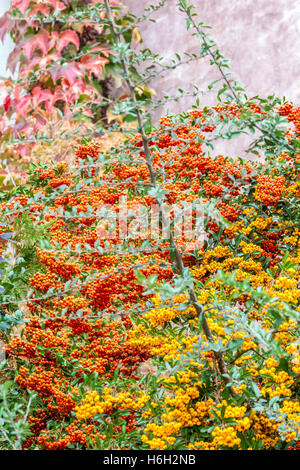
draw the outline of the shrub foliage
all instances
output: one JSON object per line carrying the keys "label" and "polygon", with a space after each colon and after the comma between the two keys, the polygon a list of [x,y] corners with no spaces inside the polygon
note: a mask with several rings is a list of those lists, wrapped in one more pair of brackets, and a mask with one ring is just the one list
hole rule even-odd
{"label": "shrub foliage", "polygon": [[[136,127],[127,132],[127,141],[111,149],[89,141],[76,148],[72,167],[64,162],[33,165],[26,183],[3,197],[1,205],[3,246],[2,327],[7,342],[5,367],[16,378],[11,399],[3,389],[3,440],[8,447],[30,449],[174,449],[205,450],[296,449],[299,445],[299,268],[300,246],[299,215],[299,108],[271,97],[248,99],[243,88],[229,77],[228,65],[214,43],[203,31],[187,1],[179,1],[178,6],[202,43],[202,51],[220,71],[224,83],[217,94],[219,104],[210,108],[196,107],[182,114],[163,117],[156,127],[149,125],[144,104],[137,101],[136,77],[129,68],[136,52],[127,48],[113,16],[110,3],[105,0],[107,19],[128,89],[128,98],[121,103],[124,115],[135,115]],[[258,156],[256,161],[213,154],[214,139],[230,139],[244,132],[255,135],[250,150]],[[12,231],[16,234],[16,262],[9,263],[6,248]],[[16,432],[9,417],[23,409],[27,400],[26,419]],[[21,218],[23,231],[19,232]]]}

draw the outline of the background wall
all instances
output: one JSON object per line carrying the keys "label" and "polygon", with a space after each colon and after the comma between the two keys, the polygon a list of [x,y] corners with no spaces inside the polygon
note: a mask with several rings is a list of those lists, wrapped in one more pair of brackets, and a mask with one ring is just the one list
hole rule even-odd
{"label": "background wall", "polygon": [[[299,45],[300,27],[300,0],[189,0],[195,6],[200,20],[206,24],[212,26],[210,33],[217,43],[222,53],[229,59],[235,76],[243,82],[250,94],[257,94],[264,95],[273,92],[281,96],[286,96],[295,101],[300,101],[300,49]],[[191,30],[186,32],[184,15],[178,12],[176,5],[176,0],[167,0],[167,5],[156,14],[157,23],[145,22],[140,27],[144,41],[144,46],[149,47],[168,58],[173,57],[176,51],[198,52],[196,39],[192,37]],[[201,88],[213,75],[209,70],[207,60],[203,58],[200,62],[178,69],[163,80],[154,80],[153,85],[163,87],[164,91],[173,92],[179,87],[193,83],[198,84]],[[135,14],[140,15],[146,6],[155,2],[151,0],[123,0]]]}
{"label": "background wall", "polygon": [[[209,31],[225,58],[229,59],[234,76],[246,86],[249,97],[257,95],[264,96],[274,93],[278,96],[286,96],[289,100],[300,104],[300,49],[299,45],[300,25],[300,0],[189,0],[195,6],[199,20],[213,27]],[[169,59],[173,57],[175,52],[197,52],[199,48],[197,41],[192,35],[192,30],[186,31],[184,15],[178,11],[175,0],[167,0],[167,5],[155,15],[158,23],[145,22],[141,24],[140,30],[144,39],[143,47],[148,47]],[[209,66],[208,59],[204,58],[194,63],[180,67],[163,78],[155,78],[151,85],[157,92],[159,97],[165,93],[175,94],[178,88],[189,89],[195,84],[200,88],[204,88],[213,80],[220,77],[215,69]],[[157,0],[123,0],[133,13],[140,16],[147,5],[157,3]],[[179,102],[168,106],[170,110],[175,112],[189,108],[195,101],[190,98],[184,98]],[[231,153],[241,154],[241,142],[230,140]],[[216,98],[213,94],[203,97],[201,105],[212,104]],[[156,114],[157,118],[163,111]],[[223,147],[219,150],[224,151]]]}

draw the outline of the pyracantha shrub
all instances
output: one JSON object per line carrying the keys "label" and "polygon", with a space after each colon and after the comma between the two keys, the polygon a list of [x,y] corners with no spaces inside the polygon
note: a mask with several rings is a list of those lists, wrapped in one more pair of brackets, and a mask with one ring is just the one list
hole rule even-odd
{"label": "pyracantha shrub", "polygon": [[[36,391],[40,401],[28,418],[31,433],[22,444],[25,449],[213,449],[274,449],[297,448],[299,441],[299,298],[300,233],[299,228],[299,155],[291,152],[272,156],[262,163],[219,155],[213,157],[202,150],[214,127],[211,114],[238,119],[238,106],[219,106],[209,110],[194,110],[179,116],[162,118],[150,141],[153,166],[166,203],[182,207],[202,201],[204,238],[191,240],[184,234],[176,238],[187,270],[184,279],[178,275],[168,237],[153,237],[147,226],[143,236],[122,238],[120,210],[126,198],[130,223],[134,221],[137,207],[143,206],[148,214],[155,201],[139,135],[132,139],[127,148],[110,153],[110,158],[102,152],[101,145],[87,144],[76,149],[76,168],[71,168],[63,163],[33,167],[23,191],[1,205],[2,214],[11,224],[25,211],[36,225],[49,223],[48,235],[35,250],[39,265],[30,280],[31,289],[27,301],[27,323],[21,336],[11,338],[6,348],[8,359],[17,362],[17,382],[20,388]],[[299,109],[287,104],[277,111],[291,123],[285,137],[291,141],[299,135]],[[189,305],[187,291],[192,283],[213,337],[210,342],[204,334],[201,321],[193,306]],[[227,367],[227,376],[220,372],[214,354],[221,350]],[[101,212],[104,207],[113,208],[118,216],[111,225]],[[264,113],[255,105],[250,111],[264,119]]]}

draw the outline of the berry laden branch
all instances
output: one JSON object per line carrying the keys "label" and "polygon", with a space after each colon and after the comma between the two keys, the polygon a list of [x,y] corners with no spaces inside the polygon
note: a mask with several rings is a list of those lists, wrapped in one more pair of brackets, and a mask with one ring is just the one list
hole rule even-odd
{"label": "berry laden branch", "polygon": [[[151,154],[146,134],[144,129],[142,116],[137,102],[134,85],[131,81],[128,66],[125,59],[121,57],[121,64],[125,75],[124,79],[129,91],[131,99],[134,105],[138,124],[138,130],[142,139],[146,163],[149,171],[152,187],[157,189],[156,176],[153,168]],[[190,303],[195,309],[201,321],[202,326],[205,336],[210,344],[215,344],[215,343],[204,312],[201,305],[198,302],[196,294],[193,288],[189,288],[189,299]],[[220,373],[223,377],[224,381],[228,387],[230,394],[234,397],[237,395],[232,386],[228,384],[232,381],[230,381],[228,370],[221,351],[213,351]],[[105,0],[105,5],[108,22],[117,45],[124,43],[122,37],[118,32],[114,20],[109,0]],[[182,257],[173,237],[170,229],[168,235],[171,249],[175,255],[177,269],[182,276],[186,269],[184,265]],[[162,202],[156,198],[163,226],[167,226],[167,221]]]}

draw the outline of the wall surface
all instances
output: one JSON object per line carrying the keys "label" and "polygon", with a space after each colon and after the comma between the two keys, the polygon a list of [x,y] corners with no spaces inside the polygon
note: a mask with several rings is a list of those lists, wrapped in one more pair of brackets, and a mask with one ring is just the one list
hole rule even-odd
{"label": "wall surface", "polygon": [[[285,96],[291,101],[300,104],[300,0],[189,0],[196,8],[199,20],[213,27],[209,32],[216,42],[220,50],[229,61],[235,78],[243,83],[247,90],[249,97],[257,95],[266,96],[273,93],[281,97]],[[169,59],[174,57],[175,52],[197,52],[199,46],[191,31],[186,31],[184,15],[178,11],[175,0],[167,0],[166,5],[154,16],[158,23],[145,22],[140,25],[140,30],[144,40],[142,47],[148,47]],[[175,94],[178,88],[191,89],[195,83],[202,90],[213,80],[219,77],[215,70],[210,67],[208,59],[204,58],[198,61],[168,73],[164,78],[155,78],[150,85],[157,91],[159,97],[165,93]],[[123,0],[133,13],[140,16],[147,5],[157,3],[158,0]],[[169,111],[176,112],[190,108],[195,99],[185,97],[179,102],[168,105]],[[202,98],[201,105],[212,104],[215,99],[213,93]],[[240,144],[231,140],[229,144],[239,150]],[[167,109],[159,111],[156,118],[162,113]]]}

